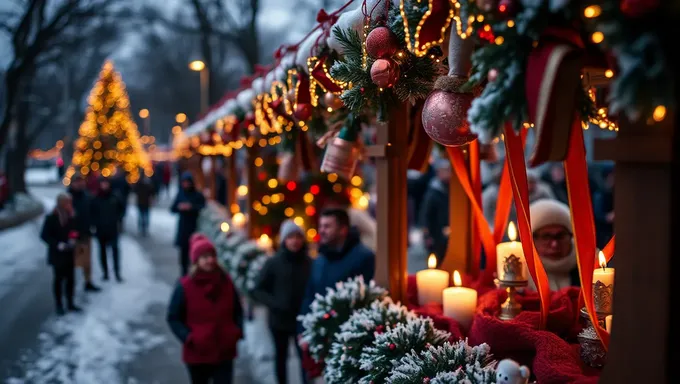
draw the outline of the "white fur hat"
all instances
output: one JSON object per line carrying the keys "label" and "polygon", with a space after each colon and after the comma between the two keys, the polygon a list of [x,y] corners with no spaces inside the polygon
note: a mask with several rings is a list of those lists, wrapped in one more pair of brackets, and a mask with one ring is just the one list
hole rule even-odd
{"label": "white fur hat", "polygon": [[540,199],[530,204],[530,211],[532,232],[549,225],[560,225],[572,232],[572,224],[569,207],[560,201],[552,199]]}

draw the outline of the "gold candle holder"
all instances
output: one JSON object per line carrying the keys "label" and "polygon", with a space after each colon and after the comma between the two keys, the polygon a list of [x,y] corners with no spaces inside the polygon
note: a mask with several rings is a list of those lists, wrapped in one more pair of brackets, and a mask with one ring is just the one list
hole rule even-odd
{"label": "gold candle holder", "polygon": [[497,280],[497,285],[505,289],[508,295],[507,299],[501,305],[499,317],[500,319],[505,321],[514,319],[522,310],[522,305],[516,300],[517,288],[527,287],[529,281],[517,281]]}

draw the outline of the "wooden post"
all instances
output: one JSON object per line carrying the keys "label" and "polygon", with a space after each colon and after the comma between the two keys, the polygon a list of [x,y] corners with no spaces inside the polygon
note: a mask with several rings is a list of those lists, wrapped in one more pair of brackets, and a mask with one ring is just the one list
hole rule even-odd
{"label": "wooden post", "polygon": [[407,216],[407,150],[409,115],[409,106],[405,104],[397,107],[390,111],[388,125],[377,128],[377,145],[370,148],[367,155],[376,157],[377,195],[377,246],[375,279],[378,284],[388,288],[393,299],[404,302],[406,298],[407,268],[407,237],[408,233]]}
{"label": "wooden post", "polygon": [[[671,161],[679,154],[672,149],[674,117],[670,113],[661,123],[654,125],[622,122],[617,138],[612,140],[599,140],[595,142],[595,155],[598,160],[612,159],[616,161],[615,190],[615,216],[616,248],[615,255],[616,277],[614,295],[614,311],[613,330],[609,349],[608,360],[601,377],[600,383],[666,383],[671,379],[671,368],[678,362],[671,362],[669,358],[677,346],[670,339],[671,329],[677,326],[669,321],[675,303],[670,301],[672,280],[679,271],[672,269],[673,252],[671,198]],[[635,363],[631,365],[631,358],[634,354]]]}
{"label": "wooden post", "polygon": [[212,200],[217,200],[217,160],[216,156],[211,156],[210,159],[211,163],[211,167],[209,177],[210,196]]}
{"label": "wooden post", "polygon": [[224,167],[224,175],[226,182],[226,206],[228,211],[231,212],[231,204],[237,203],[236,191],[238,186],[238,176],[236,170],[236,158],[237,154],[236,150],[233,150],[231,156],[225,158],[226,163],[226,167]]}
{"label": "wooden post", "polygon": [[254,165],[254,161],[257,156],[257,150],[254,145],[246,148],[247,154],[245,165],[245,169],[247,170],[247,184],[248,192],[247,206],[245,210],[248,217],[246,235],[252,239],[257,237],[257,229],[254,225],[254,220],[258,212],[253,207],[253,202],[255,182],[257,177],[256,167]]}

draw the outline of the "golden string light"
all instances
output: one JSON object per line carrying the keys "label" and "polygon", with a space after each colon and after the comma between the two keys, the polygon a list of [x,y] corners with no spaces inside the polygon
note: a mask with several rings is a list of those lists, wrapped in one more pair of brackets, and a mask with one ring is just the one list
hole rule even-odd
{"label": "golden string light", "polygon": [[428,0],[428,8],[416,27],[416,30],[413,36],[413,43],[410,35],[410,31],[408,23],[408,18],[405,9],[405,1],[400,1],[400,11],[403,21],[405,36],[405,40],[408,50],[418,57],[425,56],[431,47],[440,45],[443,43],[446,37],[446,32],[451,22],[455,16],[454,8],[450,8],[450,9],[444,24],[441,29],[439,38],[435,41],[427,42],[421,46],[420,41],[420,33],[423,26],[431,15],[434,1],[432,0]]}

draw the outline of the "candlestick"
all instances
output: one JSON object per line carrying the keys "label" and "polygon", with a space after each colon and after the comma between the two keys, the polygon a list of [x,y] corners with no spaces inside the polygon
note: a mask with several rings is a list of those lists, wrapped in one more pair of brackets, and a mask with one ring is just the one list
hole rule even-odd
{"label": "candlestick", "polygon": [[606,258],[601,250],[599,253],[599,263],[601,268],[595,269],[593,276],[593,292],[594,304],[596,312],[606,314],[612,314],[613,292],[614,286],[615,268],[606,268]]}
{"label": "candlestick", "polygon": [[606,330],[610,333],[613,331],[611,331],[613,315],[607,315],[605,319]]}
{"label": "candlestick", "polygon": [[457,321],[464,329],[469,329],[473,319],[477,304],[477,291],[470,288],[462,287],[462,283],[460,275],[458,271],[454,271],[454,287],[444,289],[442,294],[443,300],[443,312],[445,316],[450,317]]}
{"label": "candlestick", "polygon": [[419,271],[416,274],[416,280],[418,292],[419,305],[424,305],[430,303],[442,303],[442,292],[449,284],[449,273],[443,270],[435,269],[437,261],[435,255],[431,254],[428,259],[428,269]]}
{"label": "candlestick", "polygon": [[521,243],[516,241],[517,231],[513,222],[509,222],[508,231],[509,242],[500,243],[496,246],[497,250],[497,276],[500,281],[528,281],[528,272],[526,262]]}

